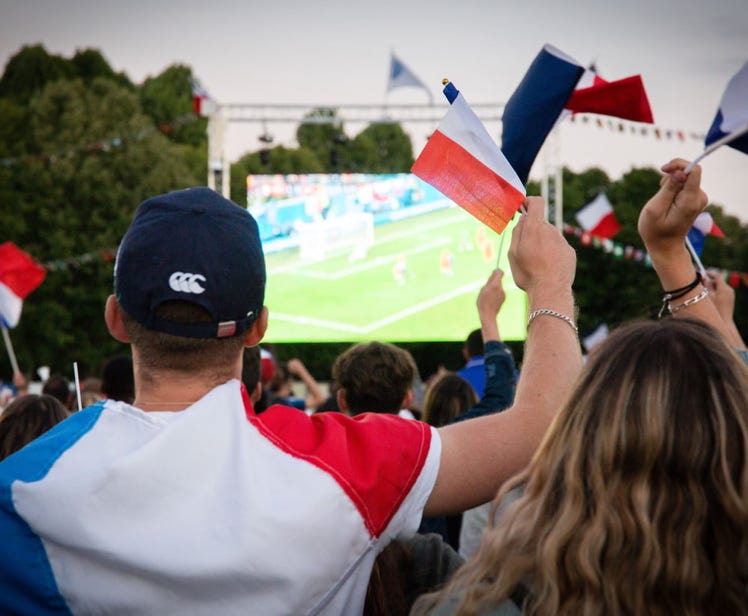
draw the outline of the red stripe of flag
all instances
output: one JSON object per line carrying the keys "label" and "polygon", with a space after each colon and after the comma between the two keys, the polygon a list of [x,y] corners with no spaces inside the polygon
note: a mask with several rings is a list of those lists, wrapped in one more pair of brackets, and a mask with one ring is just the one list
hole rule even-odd
{"label": "red stripe of flag", "polygon": [[479,161],[462,147],[437,130],[432,135],[413,166],[412,172],[429,183],[479,220],[498,233],[501,233],[525,199],[524,195],[492,170]]}

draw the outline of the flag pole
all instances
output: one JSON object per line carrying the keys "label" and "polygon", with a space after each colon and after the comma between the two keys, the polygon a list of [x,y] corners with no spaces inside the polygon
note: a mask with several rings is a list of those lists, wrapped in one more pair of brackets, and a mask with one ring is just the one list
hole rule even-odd
{"label": "flag pole", "polygon": [[704,281],[707,279],[707,272],[696,251],[689,238],[687,236],[685,240],[688,249],[696,265],[698,270],[702,277]]}
{"label": "flag pole", "polygon": [[726,144],[748,132],[748,121],[743,126],[736,131],[728,134],[711,144],[684,169],[685,174],[689,174],[700,161],[719,147]]}
{"label": "flag pole", "polygon": [[76,391],[77,399],[78,410],[80,411],[82,408],[81,393],[77,361],[73,362],[74,374],[75,387]]}
{"label": "flag pole", "polygon": [[2,325],[2,333],[5,344],[14,374],[20,372],[18,364],[12,343],[10,338],[9,333],[5,325]]}

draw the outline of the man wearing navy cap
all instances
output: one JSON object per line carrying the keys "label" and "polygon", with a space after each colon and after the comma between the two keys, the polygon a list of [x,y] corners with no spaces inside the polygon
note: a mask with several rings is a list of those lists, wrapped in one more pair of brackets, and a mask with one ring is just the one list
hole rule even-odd
{"label": "man wearing navy cap", "polygon": [[[0,464],[0,613],[43,614],[361,614],[373,561],[389,541],[415,534],[422,516],[457,512],[491,499],[501,483],[526,465],[581,363],[577,336],[569,319],[537,318],[528,334],[523,375],[512,410],[439,429],[391,415],[325,413],[314,417],[277,404],[256,416],[241,379],[243,347],[260,344],[269,315],[264,303],[265,265],[256,223],[247,211],[206,188],[193,188],[154,197],[141,204],[119,248],[115,266],[115,294],[108,299],[104,316],[113,337],[132,346],[135,387],[134,403],[109,400],[84,409]],[[574,253],[556,229],[544,221],[542,199],[529,198],[527,213],[514,231],[510,255],[516,283],[528,291],[531,308],[573,316]]]}

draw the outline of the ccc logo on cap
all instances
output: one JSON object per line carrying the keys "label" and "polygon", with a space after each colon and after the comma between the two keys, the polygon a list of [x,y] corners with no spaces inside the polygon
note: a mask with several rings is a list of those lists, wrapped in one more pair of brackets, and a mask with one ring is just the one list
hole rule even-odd
{"label": "ccc logo on cap", "polygon": [[206,278],[199,274],[186,273],[177,271],[172,274],[169,279],[169,287],[175,291],[196,294],[202,294],[206,289],[199,283],[206,282]]}

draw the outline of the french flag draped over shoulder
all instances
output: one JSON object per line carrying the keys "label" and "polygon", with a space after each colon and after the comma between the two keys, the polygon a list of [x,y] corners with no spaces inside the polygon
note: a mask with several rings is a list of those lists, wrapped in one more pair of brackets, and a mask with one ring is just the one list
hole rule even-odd
{"label": "french flag draped over shoulder", "polygon": [[16,326],[20,319],[23,301],[29,294],[41,284],[46,275],[46,270],[29,255],[11,242],[0,244],[0,320],[5,327],[11,328]]}
{"label": "french flag draped over shoulder", "polygon": [[489,134],[483,124],[453,84],[447,83],[443,92],[451,104],[448,111],[416,160],[411,170],[417,176],[436,188],[446,196],[496,232],[501,233],[525,200],[526,194],[524,185]]}
{"label": "french flag draped over shoulder", "polygon": [[724,238],[725,234],[723,232],[714,221],[710,213],[706,212],[702,212],[697,218],[688,233],[687,236],[694,250],[699,256],[702,254],[707,235]]}
{"label": "french flag draped over shoulder", "polygon": [[621,229],[621,225],[616,218],[613,208],[605,194],[600,193],[597,197],[577,212],[575,216],[581,227],[591,235],[610,239]]}
{"label": "french flag draped over shoulder", "polygon": [[[705,139],[705,146],[710,146],[721,140],[727,145],[744,153],[748,153],[748,62],[746,62],[738,72],[731,78],[721,99],[717,113]],[[734,138],[730,138],[734,134]]]}
{"label": "french flag draped over shoulder", "polygon": [[551,45],[545,45],[534,60],[519,85],[506,103],[502,117],[502,145],[501,149],[523,184],[527,182],[532,165],[540,149],[567,103],[584,72],[583,67],[570,57]]}

